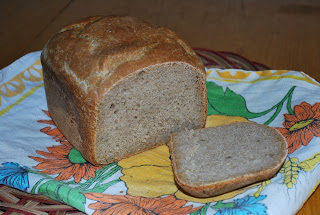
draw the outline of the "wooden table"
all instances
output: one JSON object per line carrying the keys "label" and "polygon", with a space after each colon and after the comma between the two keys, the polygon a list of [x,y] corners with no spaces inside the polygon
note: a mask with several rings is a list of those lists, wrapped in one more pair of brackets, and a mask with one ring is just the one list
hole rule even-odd
{"label": "wooden table", "polygon": [[[99,0],[57,0],[53,1],[47,0],[1,0],[0,5],[0,69],[29,52],[41,50],[47,40],[63,26],[83,17],[94,15],[108,15],[112,14],[136,16],[158,25],[164,26],[176,32],[193,47],[199,47],[234,52],[246,57],[251,60],[259,62],[276,69],[291,69],[305,72],[320,82],[320,1],[316,0],[272,0],[268,1],[250,0],[235,1],[229,0],[222,1],[214,0],[140,0],[136,1],[122,0],[113,1]],[[298,214],[302,215],[317,214],[317,208],[320,201],[320,189],[319,187],[306,203]]]}

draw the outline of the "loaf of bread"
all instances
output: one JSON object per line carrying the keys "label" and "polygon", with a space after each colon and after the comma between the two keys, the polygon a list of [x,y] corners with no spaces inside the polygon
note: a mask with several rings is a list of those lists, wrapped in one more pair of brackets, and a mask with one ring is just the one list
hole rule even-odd
{"label": "loaf of bread", "polygon": [[268,179],[275,175],[281,167],[287,156],[287,144],[284,137],[275,129],[268,126],[249,122],[237,122],[231,124],[208,128],[177,132],[171,135],[169,145],[175,179],[178,185],[186,192],[193,196],[200,197],[212,197],[260,181]]}
{"label": "loaf of bread", "polygon": [[80,151],[86,160],[94,164],[107,164],[155,147],[168,142],[170,133],[181,130],[199,128],[205,126],[207,104],[205,79],[205,71],[202,63],[191,48],[173,32],[161,27],[157,27],[133,17],[109,16],[100,16],[87,18],[78,22],[65,27],[50,39],[43,49],[41,59],[43,68],[45,89],[49,111],[55,123],[71,144]]}

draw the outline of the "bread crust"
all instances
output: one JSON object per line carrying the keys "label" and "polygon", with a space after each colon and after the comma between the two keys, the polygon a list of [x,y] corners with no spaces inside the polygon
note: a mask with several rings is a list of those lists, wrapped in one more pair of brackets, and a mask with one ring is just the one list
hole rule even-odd
{"label": "bread crust", "polygon": [[[106,92],[123,80],[138,71],[150,66],[171,62],[182,62],[194,68],[204,80],[203,86],[204,96],[203,100],[206,108],[206,100],[205,71],[203,65],[198,57],[186,43],[174,33],[164,28],[155,26],[133,17],[109,16],[97,16],[84,19],[62,28],[59,33],[53,36],[44,47],[41,56],[48,107],[50,113],[57,126],[66,137],[82,154],[87,160],[94,164],[98,164],[94,145],[97,129],[98,106]],[[203,117],[203,126],[205,125],[206,111]],[[62,99],[57,98],[57,91],[59,95]]]}
{"label": "bread crust", "polygon": [[[177,172],[177,165],[178,159],[174,156],[175,150],[174,143],[175,145],[174,137],[174,133],[170,135],[169,147],[174,175],[175,180],[177,184],[181,187],[183,191],[193,196],[202,198],[211,197],[217,196],[228,192],[254,183],[272,178],[279,171],[286,159],[288,152],[287,147],[287,143],[285,139],[279,131],[268,126],[259,124],[259,126],[263,126],[275,133],[275,134],[281,143],[282,149],[281,151],[282,155],[282,159],[277,164],[270,168],[259,171],[249,173],[245,175],[239,175],[239,176],[216,182],[207,183],[202,185],[194,185],[190,184],[183,180],[181,176]],[[233,124],[254,123],[252,122],[233,122]],[[228,126],[227,124],[222,126]]]}

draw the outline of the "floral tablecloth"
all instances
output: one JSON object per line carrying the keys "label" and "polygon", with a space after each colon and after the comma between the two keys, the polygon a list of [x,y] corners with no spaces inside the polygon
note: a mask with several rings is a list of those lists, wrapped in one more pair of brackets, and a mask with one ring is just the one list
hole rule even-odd
{"label": "floral tablecloth", "polygon": [[196,214],[282,214],[295,214],[319,184],[320,174],[320,84],[302,72],[285,70],[247,71],[236,69],[207,69],[208,113],[207,127],[237,121],[250,121],[266,124],[276,128],[287,138],[289,154],[283,166],[277,175],[271,179],[217,197],[200,199],[191,197],[179,190],[174,181],[168,147],[165,145],[118,162],[101,167],[90,165],[81,155],[64,137],[53,122],[48,111],[45,96],[41,64],[39,59],[41,52],[34,52],[23,57],[0,71],[0,183],[33,194],[42,194],[76,208],[88,214]]}

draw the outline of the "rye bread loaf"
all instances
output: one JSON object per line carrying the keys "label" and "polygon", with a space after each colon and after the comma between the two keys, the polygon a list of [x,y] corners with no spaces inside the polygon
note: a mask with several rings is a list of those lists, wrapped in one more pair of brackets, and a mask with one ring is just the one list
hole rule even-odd
{"label": "rye bread loaf", "polygon": [[108,16],[98,16],[88,18],[62,28],[59,32],[50,39],[43,49],[41,59],[43,68],[45,89],[49,111],[54,122],[71,144],[80,151],[86,160],[94,164],[107,164],[160,145],[168,142],[170,133],[185,129],[200,128],[205,125],[206,115],[206,100],[205,70],[200,60],[189,46],[173,32],[164,28],[155,26],[133,17]]}
{"label": "rye bread loaf", "polygon": [[169,145],[175,179],[177,183],[183,190],[191,195],[198,197],[210,197],[222,194],[247,185],[270,178],[278,172],[286,158],[287,154],[287,144],[284,137],[275,129],[265,125],[247,122],[237,122],[227,125],[223,125],[209,128],[178,132],[171,135]]}

